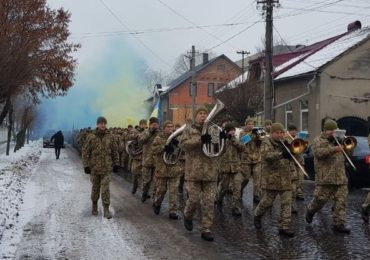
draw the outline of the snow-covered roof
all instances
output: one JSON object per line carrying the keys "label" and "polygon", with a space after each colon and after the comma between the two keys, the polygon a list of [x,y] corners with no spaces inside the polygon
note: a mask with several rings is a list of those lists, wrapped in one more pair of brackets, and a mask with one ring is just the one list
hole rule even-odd
{"label": "snow-covered roof", "polygon": [[247,72],[244,72],[244,75],[240,75],[233,80],[228,83],[217,90],[216,93],[222,92],[223,91],[227,89],[231,89],[236,87],[241,83],[243,83],[243,79],[245,81],[247,80],[249,71],[245,71]]}
{"label": "snow-covered roof", "polygon": [[275,68],[275,71],[278,73],[301,59],[302,60],[287,70],[278,75],[275,79],[279,80],[280,79],[297,76],[303,74],[315,71],[334,59],[370,36],[370,27],[367,27],[360,30],[353,31],[344,35],[333,42],[318,50],[312,53],[305,53],[294,58],[282,64]]}

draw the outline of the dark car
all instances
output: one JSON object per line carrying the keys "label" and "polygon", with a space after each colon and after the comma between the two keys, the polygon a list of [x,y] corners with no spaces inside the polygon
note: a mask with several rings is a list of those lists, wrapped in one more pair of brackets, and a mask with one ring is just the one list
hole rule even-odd
{"label": "dark car", "polygon": [[[354,170],[350,164],[349,164],[346,159],[345,164],[346,174],[348,179],[348,183],[349,187],[354,187],[358,188],[365,187],[370,187],[370,149],[367,137],[357,136],[359,137],[355,137],[357,141],[357,145],[354,150],[350,158],[357,170]],[[308,174],[310,178],[308,179],[314,180],[315,178],[314,161],[313,154],[310,148],[308,148],[303,155],[305,163],[305,169]]]}
{"label": "dark car", "polygon": [[51,141],[51,138],[54,134],[54,132],[50,132],[46,133],[43,137],[43,148],[54,148],[54,141]]}

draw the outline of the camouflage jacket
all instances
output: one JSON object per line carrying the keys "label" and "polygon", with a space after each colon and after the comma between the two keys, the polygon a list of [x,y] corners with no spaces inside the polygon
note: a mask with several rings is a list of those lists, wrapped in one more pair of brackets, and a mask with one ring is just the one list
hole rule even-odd
{"label": "camouflage jacket", "polygon": [[107,174],[112,172],[113,165],[118,165],[119,163],[118,151],[117,146],[112,135],[106,132],[99,134],[98,131],[93,131],[95,132],[89,134],[86,138],[86,141],[83,147],[82,153],[83,165],[85,167],[89,167],[93,174]]}
{"label": "camouflage jacket", "polygon": [[192,181],[217,181],[218,177],[217,167],[216,162],[217,158],[210,158],[206,156],[203,152],[203,145],[201,139],[202,126],[198,124],[193,124],[187,126],[179,139],[180,143],[180,147],[184,150],[185,154],[185,180]]}
{"label": "camouflage jacket", "polygon": [[[260,162],[261,162],[261,157],[260,144],[257,143],[261,141],[258,141],[256,137],[252,137],[252,140],[246,144],[246,148],[242,154],[241,155],[241,163],[242,165],[251,164],[256,164]],[[247,134],[253,136],[251,132],[251,131],[246,130],[242,130],[240,133],[240,138],[241,138]]]}
{"label": "camouflage jacket", "polygon": [[153,154],[155,157],[155,177],[163,178],[166,177],[178,177],[180,173],[179,162],[174,165],[169,165],[165,163],[163,159],[164,153],[164,148],[167,140],[170,135],[171,134],[166,134],[162,132],[155,137],[153,142],[152,145],[152,150]]}
{"label": "camouflage jacket", "polygon": [[158,134],[161,131],[157,130],[153,133],[151,133],[149,129],[147,129],[141,133],[140,134],[138,138],[139,143],[143,146],[142,161],[143,168],[144,167],[155,167],[155,156],[153,155],[152,148],[152,144],[154,140],[154,139]]}
{"label": "camouflage jacket", "polygon": [[226,139],[225,141],[224,150],[220,157],[219,162],[220,172],[223,173],[235,173],[240,172],[240,164],[241,162],[240,157],[240,153],[242,153],[245,149],[245,145],[244,145],[238,140],[234,137],[231,139]]}
{"label": "camouflage jacket", "polygon": [[123,132],[124,133],[119,134],[118,137],[118,149],[119,153],[125,153],[125,149],[127,134]]}
{"label": "camouflage jacket", "polygon": [[261,150],[262,162],[261,160],[262,170],[261,187],[262,189],[283,191],[292,189],[291,183],[290,160],[283,158],[282,154],[283,148],[281,144],[275,141],[270,137],[263,139],[261,146]]}
{"label": "camouflage jacket", "polygon": [[[127,135],[127,140],[125,146],[130,141],[134,141],[138,142],[138,140],[140,133],[144,131],[144,129],[143,129],[140,131],[136,129],[132,129]],[[142,158],[142,153],[140,153],[140,154],[133,156],[130,155],[132,159],[136,160],[140,160],[141,162]]]}
{"label": "camouflage jacket", "polygon": [[342,153],[336,152],[336,147],[333,142],[329,142],[327,138],[323,136],[320,136],[315,138],[312,145],[312,149],[314,156],[315,180],[315,185],[342,185],[348,182],[345,171],[344,156]]}

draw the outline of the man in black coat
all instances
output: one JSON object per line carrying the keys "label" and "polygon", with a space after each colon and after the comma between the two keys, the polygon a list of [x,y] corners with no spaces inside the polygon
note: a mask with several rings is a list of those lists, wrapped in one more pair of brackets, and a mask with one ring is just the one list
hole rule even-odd
{"label": "man in black coat", "polygon": [[58,132],[54,134],[51,138],[51,142],[52,141],[54,140],[54,144],[56,159],[59,159],[60,153],[60,151],[63,145],[64,141],[64,137],[62,133],[62,131],[58,131]]}

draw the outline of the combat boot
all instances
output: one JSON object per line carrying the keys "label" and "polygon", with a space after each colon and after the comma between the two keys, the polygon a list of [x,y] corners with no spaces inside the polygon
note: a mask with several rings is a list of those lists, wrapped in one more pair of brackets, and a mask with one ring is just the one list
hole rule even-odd
{"label": "combat boot", "polygon": [[222,213],[222,208],[223,204],[222,200],[218,199],[218,201],[217,199],[215,203],[219,212]]}
{"label": "combat boot", "polygon": [[289,237],[294,237],[295,233],[294,235],[294,232],[289,229],[279,229],[279,235]]}
{"label": "combat boot", "polygon": [[92,204],[92,215],[98,215],[98,206],[97,201],[93,201]]}
{"label": "combat boot", "polygon": [[253,203],[257,204],[261,201],[260,200],[258,196],[253,196]]}
{"label": "combat boot", "polygon": [[134,194],[136,193],[138,186],[138,182],[139,181],[135,180],[134,179],[133,186],[131,193]]}
{"label": "combat boot", "polygon": [[161,207],[159,204],[159,206],[154,203],[153,204],[153,209],[155,214],[158,215],[160,212]]}
{"label": "combat boot", "polygon": [[339,233],[348,234],[350,234],[350,229],[347,228],[343,225],[345,224],[341,224],[337,225],[334,225],[333,230]]}
{"label": "combat boot", "polygon": [[369,213],[366,209],[362,208],[361,211],[361,216],[365,223],[369,223]]}
{"label": "combat boot", "polygon": [[260,230],[262,228],[261,217],[259,217],[255,216],[254,219],[254,225],[257,230]]}
{"label": "combat boot", "polygon": [[209,231],[205,231],[207,232],[202,232],[201,234],[201,238],[207,241],[213,241],[214,239],[214,238],[211,232]]}
{"label": "combat boot", "polygon": [[172,212],[170,214],[169,212],[169,217],[170,219],[174,219],[174,220],[178,219],[178,215],[176,213]]}
{"label": "combat boot", "polygon": [[236,217],[240,217],[242,214],[240,209],[236,207],[235,206],[232,210],[232,215]]}
{"label": "combat boot", "polygon": [[313,218],[315,213],[310,212],[307,208],[306,212],[305,217],[306,222],[310,224],[311,222],[312,224]]}
{"label": "combat boot", "polygon": [[148,197],[147,193],[143,193],[141,199],[142,202],[144,203]]}
{"label": "combat boot", "polygon": [[104,211],[104,218],[111,219],[112,217],[112,215],[110,211],[109,210],[109,205],[103,205]]}
{"label": "combat boot", "polygon": [[184,226],[188,231],[192,231],[193,229],[193,224],[192,219],[184,217]]}

